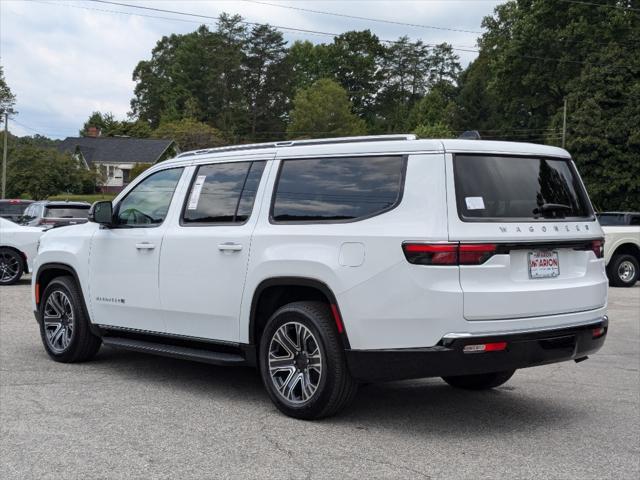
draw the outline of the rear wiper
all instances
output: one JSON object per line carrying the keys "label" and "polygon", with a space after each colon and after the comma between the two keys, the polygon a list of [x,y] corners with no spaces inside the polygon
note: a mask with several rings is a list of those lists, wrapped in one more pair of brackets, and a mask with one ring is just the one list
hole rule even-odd
{"label": "rear wiper", "polygon": [[571,211],[572,210],[571,206],[565,204],[551,203],[543,203],[533,210],[532,214],[542,214],[546,212]]}

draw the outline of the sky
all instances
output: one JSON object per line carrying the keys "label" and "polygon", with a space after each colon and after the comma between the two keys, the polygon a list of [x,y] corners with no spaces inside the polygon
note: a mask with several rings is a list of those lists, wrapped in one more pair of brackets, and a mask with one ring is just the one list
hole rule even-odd
{"label": "sky", "polygon": [[[199,24],[216,21],[84,0],[0,0],[0,63],[4,69],[5,79],[17,98],[16,109],[19,113],[9,120],[9,131],[18,136],[40,134],[52,138],[74,137],[93,111],[111,112],[121,121],[127,117],[135,84],[132,80],[132,72],[139,61],[149,59],[156,42],[164,35],[192,32]],[[502,1],[488,0],[232,0],[113,0],[115,2],[216,17],[223,12],[242,15],[247,21],[337,34],[350,30],[369,29],[381,39],[394,40],[403,35],[432,44],[446,42],[462,49],[457,51],[464,67],[475,58],[476,53],[462,50],[475,48],[479,34],[445,29],[481,32],[481,21]],[[326,36],[282,30],[288,41],[309,40],[315,43],[332,41],[331,36]],[[412,24],[416,26],[392,24],[303,11],[296,8],[378,19]]]}

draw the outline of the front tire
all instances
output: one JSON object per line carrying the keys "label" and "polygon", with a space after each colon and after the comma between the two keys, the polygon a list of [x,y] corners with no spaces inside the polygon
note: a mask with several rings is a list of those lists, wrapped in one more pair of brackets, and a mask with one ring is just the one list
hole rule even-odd
{"label": "front tire", "polygon": [[334,415],[348,405],[353,399],[357,390],[357,384],[352,378],[348,370],[341,340],[336,330],[328,305],[318,302],[296,302],[284,306],[274,313],[265,326],[260,343],[259,355],[261,376],[268,394],[279,410],[289,416],[300,419],[317,419]]}
{"label": "front tire", "polygon": [[607,268],[607,273],[610,285],[616,287],[633,287],[637,281],[640,270],[638,259],[629,254],[615,254],[611,259]]}
{"label": "front tire", "polygon": [[101,338],[95,335],[90,331],[88,318],[86,314],[82,297],[77,285],[71,277],[64,276],[56,278],[49,283],[44,291],[39,306],[39,318],[41,338],[46,351],[53,360],[65,363],[71,363],[87,361],[95,356],[101,345]]}
{"label": "front tire", "polygon": [[0,248],[0,285],[11,285],[16,283],[22,276],[24,272],[24,260],[18,252],[9,248]]}
{"label": "front tire", "polygon": [[507,371],[481,374],[458,376],[442,377],[444,381],[453,387],[462,389],[473,390],[483,390],[497,387],[507,382],[512,377],[516,370],[509,370]]}

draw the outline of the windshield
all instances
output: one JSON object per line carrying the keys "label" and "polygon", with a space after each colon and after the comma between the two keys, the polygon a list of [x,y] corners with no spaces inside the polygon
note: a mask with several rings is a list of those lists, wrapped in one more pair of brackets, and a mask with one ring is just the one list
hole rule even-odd
{"label": "windshield", "polygon": [[78,206],[76,207],[71,207],[59,208],[55,207],[47,208],[45,213],[45,217],[58,218],[88,218],[89,207]]}
{"label": "windshield", "polygon": [[459,155],[454,156],[454,170],[458,210],[462,219],[475,220],[507,219],[538,220],[592,217],[592,213],[585,192],[574,170],[570,160],[541,158],[471,155]]}

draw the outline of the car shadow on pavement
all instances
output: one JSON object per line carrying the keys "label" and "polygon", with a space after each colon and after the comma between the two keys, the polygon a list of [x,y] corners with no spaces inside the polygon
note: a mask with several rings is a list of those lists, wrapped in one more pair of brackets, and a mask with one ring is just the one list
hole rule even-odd
{"label": "car shadow on pavement", "polygon": [[[361,387],[353,404],[338,416],[324,420],[322,423],[360,430],[402,430],[414,434],[458,437],[462,435],[481,437],[512,432],[531,432],[537,429],[556,428],[581,416],[590,415],[574,403],[568,391],[566,402],[543,395],[530,382],[519,380],[517,372],[513,379],[502,387],[490,391],[478,392],[453,389],[438,378],[365,385]],[[244,408],[254,411],[257,407],[266,413],[277,413],[265,391],[257,370],[245,367],[222,367],[107,348],[103,348],[93,364],[125,379],[155,384],[158,389],[168,388],[173,392],[180,391],[193,396],[219,401],[232,400],[240,412]]]}

